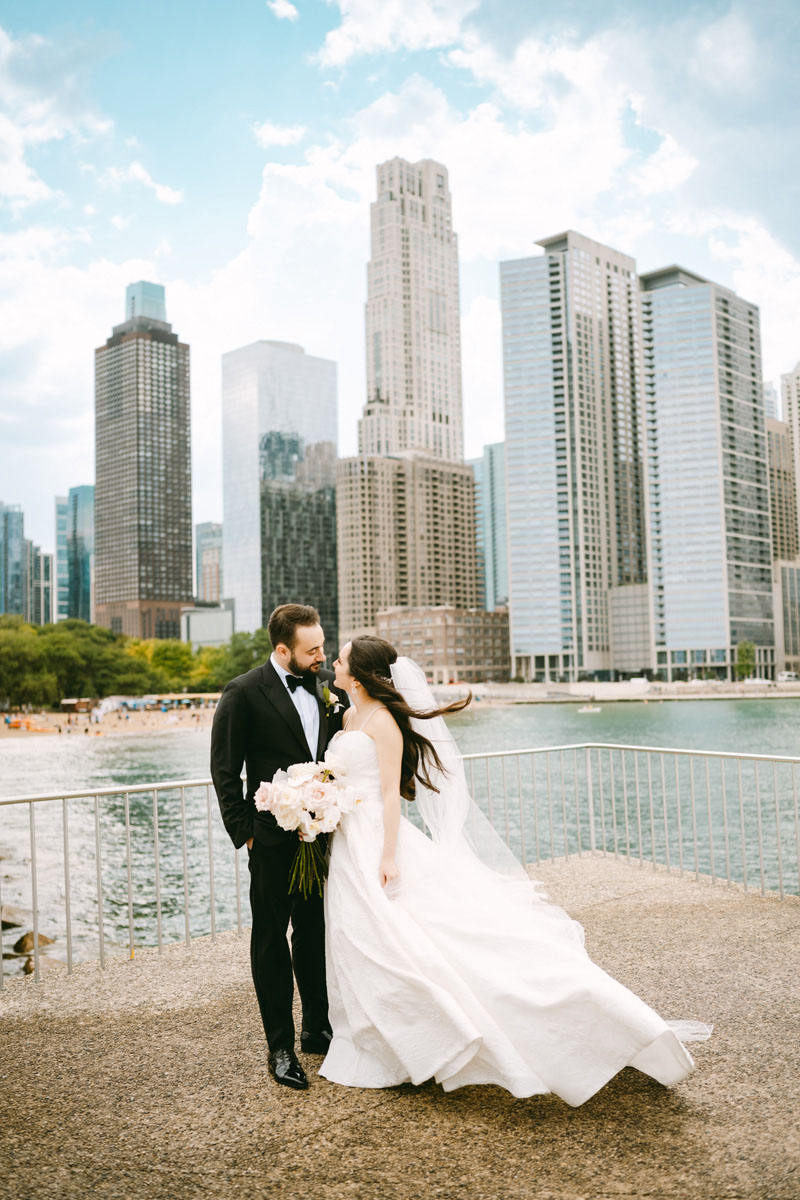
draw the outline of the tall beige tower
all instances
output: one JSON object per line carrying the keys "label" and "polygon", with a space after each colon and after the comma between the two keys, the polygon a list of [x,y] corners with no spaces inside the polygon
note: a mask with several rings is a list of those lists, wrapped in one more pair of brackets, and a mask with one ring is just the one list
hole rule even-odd
{"label": "tall beige tower", "polygon": [[793,371],[781,376],[782,404],[782,412],[784,420],[788,428],[788,434],[791,445],[795,484],[795,503],[796,511],[795,516],[800,526],[800,362],[798,362]]}
{"label": "tall beige tower", "polygon": [[371,210],[372,245],[366,311],[367,400],[359,426],[359,456],[339,461],[337,469],[337,525],[340,641],[375,629],[375,614],[384,608],[450,605],[471,609],[479,604],[474,508],[474,475],[463,459],[457,239],[453,231],[446,167],[429,160],[413,163],[396,158],[377,167],[377,198]]}
{"label": "tall beige tower", "polygon": [[371,206],[371,257],[368,267],[368,293],[366,313],[367,402],[359,426],[359,453],[371,455],[417,451],[450,461],[462,461],[463,447],[458,264],[457,238],[453,230],[447,168],[429,159],[414,163],[396,158],[377,166],[377,198]]}

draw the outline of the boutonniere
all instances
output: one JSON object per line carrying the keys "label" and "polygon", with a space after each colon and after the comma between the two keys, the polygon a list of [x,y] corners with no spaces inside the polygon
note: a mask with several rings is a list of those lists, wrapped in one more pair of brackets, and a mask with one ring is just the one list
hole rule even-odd
{"label": "boutonniere", "polygon": [[325,706],[325,713],[327,719],[341,710],[343,706],[338,697],[332,693],[327,683],[322,685],[321,690],[321,697]]}

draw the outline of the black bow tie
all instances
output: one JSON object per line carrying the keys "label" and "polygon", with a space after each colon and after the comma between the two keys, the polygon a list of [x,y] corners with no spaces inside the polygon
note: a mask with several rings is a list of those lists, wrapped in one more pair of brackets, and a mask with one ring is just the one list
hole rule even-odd
{"label": "black bow tie", "polygon": [[316,693],[316,678],[312,675],[295,676],[291,674],[286,674],[286,683],[292,695],[297,688],[302,686],[314,696]]}

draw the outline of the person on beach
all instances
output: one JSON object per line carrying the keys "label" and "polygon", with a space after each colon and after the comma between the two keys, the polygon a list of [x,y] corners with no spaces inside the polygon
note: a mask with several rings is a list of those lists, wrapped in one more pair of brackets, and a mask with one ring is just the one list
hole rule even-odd
{"label": "person on beach", "polygon": [[[581,1105],[627,1064],[670,1086],[692,1071],[693,1061],[681,1040],[705,1040],[711,1029],[695,1021],[670,1024],[588,958],[581,927],[562,910],[548,903],[469,796],[460,755],[441,715],[462,709],[469,700],[438,708],[421,669],[380,637],[362,636],[345,645],[335,664],[335,684],[353,700],[327,754],[333,770],[344,769],[347,784],[360,792],[361,804],[345,816],[333,836],[325,898],[326,957],[332,1040],[319,1073],[334,1083],[361,1088],[384,1088],[436,1079],[447,1091],[467,1085],[496,1084],[518,1097],[553,1092],[572,1105]],[[415,801],[430,838],[402,815],[402,801]]]}
{"label": "person on beach", "polygon": [[[255,810],[254,795],[262,781],[270,781],[276,772],[295,763],[321,759],[333,735],[340,730],[348,696],[333,686],[333,673],[325,669],[324,636],[317,611],[308,605],[284,604],[274,610],[267,625],[273,652],[266,662],[229,682],[220,697],[211,732],[211,772],[225,827],[236,848],[247,845],[250,879],[252,975],[269,1050],[269,1070],[278,1083],[300,1090],[309,1085],[295,1052],[295,1030],[292,1011],[295,976],[302,1005],[301,1049],[308,1053],[326,1053],[331,1038],[326,987],[323,900],[314,890],[305,899],[298,893],[289,894],[289,874],[298,844],[297,834],[279,828],[272,814]],[[292,929],[291,953],[286,938],[290,921]],[[246,790],[242,789],[241,770],[246,766]]]}

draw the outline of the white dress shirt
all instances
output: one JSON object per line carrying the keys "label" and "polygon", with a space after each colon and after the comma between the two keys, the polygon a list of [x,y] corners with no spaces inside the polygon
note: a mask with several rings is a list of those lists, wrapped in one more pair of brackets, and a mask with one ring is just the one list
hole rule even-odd
{"label": "white dress shirt", "polygon": [[319,733],[319,706],[316,698],[302,686],[297,687],[293,692],[288,686],[286,676],[293,673],[285,671],[272,653],[270,660],[281,681],[286,688],[291,700],[299,714],[310,752],[311,760],[315,760]]}

